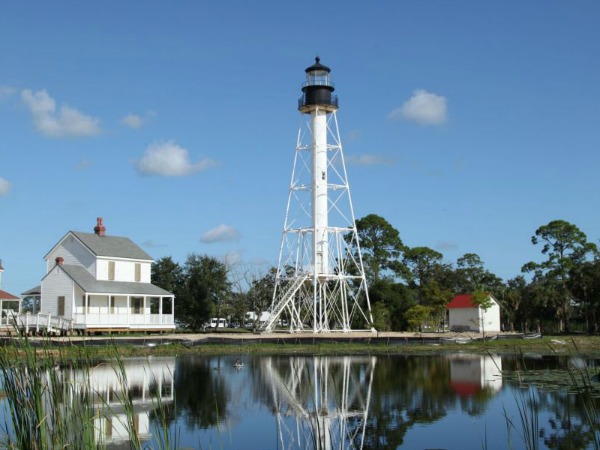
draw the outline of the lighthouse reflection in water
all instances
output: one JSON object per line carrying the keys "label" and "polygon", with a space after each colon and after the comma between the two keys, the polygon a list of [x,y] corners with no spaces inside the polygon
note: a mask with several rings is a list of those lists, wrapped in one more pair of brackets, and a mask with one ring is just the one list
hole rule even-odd
{"label": "lighthouse reflection in water", "polygon": [[[261,365],[265,383],[271,387],[270,398],[277,421],[278,437],[282,448],[344,449],[349,448],[362,448],[368,416],[376,357],[372,356],[361,357],[339,356],[280,357],[262,358]],[[292,416],[294,420],[285,420]]]}
{"label": "lighthouse reflection in water", "polygon": [[268,449],[359,449],[376,448],[386,441],[391,449],[415,439],[434,442],[436,435],[425,431],[455,414],[482,415],[490,401],[502,391],[502,359],[489,356],[461,354],[419,356],[415,355],[344,356],[282,355],[272,356],[243,354],[214,356],[187,354],[181,356],[124,359],[118,364],[104,362],[84,370],[69,368],[61,369],[59,379],[68,385],[92,391],[97,410],[94,418],[95,440],[110,450],[130,446],[131,426],[145,449],[163,448],[165,433],[177,437],[176,448]]}

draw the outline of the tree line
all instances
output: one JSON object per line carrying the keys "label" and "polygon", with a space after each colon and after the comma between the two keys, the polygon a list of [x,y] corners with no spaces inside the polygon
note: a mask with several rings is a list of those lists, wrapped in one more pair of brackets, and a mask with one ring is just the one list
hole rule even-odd
{"label": "tree line", "polygon": [[[419,330],[423,328],[442,329],[446,315],[446,306],[456,294],[472,294],[477,301],[484,302],[489,293],[500,303],[503,328],[508,331],[582,332],[595,333],[599,331],[600,307],[600,256],[597,245],[587,240],[587,236],[576,226],[563,220],[555,220],[539,227],[531,237],[532,244],[540,249],[540,262],[524,262],[520,274],[505,281],[487,269],[479,255],[467,252],[454,262],[448,262],[440,252],[428,247],[408,247],[402,241],[399,231],[383,218],[375,214],[370,214],[356,221],[361,252],[369,289],[369,297],[375,328],[381,331]],[[199,329],[212,317],[227,317],[242,325],[247,312],[254,312],[257,316],[271,305],[276,269],[272,268],[265,273],[248,267],[229,268],[214,257],[192,253],[181,266],[168,256],[158,260],[152,267],[152,282],[176,295],[175,320],[192,329]]]}

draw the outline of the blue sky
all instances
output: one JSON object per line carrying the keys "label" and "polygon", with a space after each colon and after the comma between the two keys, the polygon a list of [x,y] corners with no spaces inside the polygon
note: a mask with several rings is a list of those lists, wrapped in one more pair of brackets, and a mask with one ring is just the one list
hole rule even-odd
{"label": "blue sky", "polygon": [[452,264],[464,253],[478,253],[489,270],[506,280],[519,274],[522,264],[542,257],[530,239],[538,227],[558,218],[574,223],[595,243],[600,237],[600,211],[596,205],[600,186],[600,1],[383,1],[369,2],[321,1],[127,2],[101,1],[3,2],[0,8],[0,253],[5,269],[1,288],[16,295],[39,283],[46,270],[42,257],[69,230],[92,232],[98,216],[103,217],[108,234],[130,237],[156,259],[167,255],[182,263],[189,252],[205,253],[249,268],[276,265],[299,120],[297,104],[305,69],[317,54],[330,69],[340,101],[338,116],[356,217],[377,213],[399,230],[405,245],[434,247]]}

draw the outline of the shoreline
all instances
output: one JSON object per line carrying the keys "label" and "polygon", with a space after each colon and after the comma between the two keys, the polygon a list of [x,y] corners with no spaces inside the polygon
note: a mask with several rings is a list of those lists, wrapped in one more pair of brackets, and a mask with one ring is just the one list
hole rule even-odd
{"label": "shoreline", "polygon": [[[283,354],[296,353],[333,354],[375,354],[445,353],[450,352],[521,354],[528,353],[574,355],[600,358],[600,336],[573,335],[569,336],[538,336],[526,339],[522,333],[491,333],[483,340],[480,333],[453,333],[373,332],[325,333],[272,333],[266,334],[218,332],[214,333],[185,333],[138,335],[71,336],[63,337],[27,337],[28,345],[37,348],[73,349],[76,353],[84,347],[98,353],[112,352],[116,348],[121,356],[178,354],[183,353],[226,353],[243,351],[249,353],[276,353]],[[19,342],[20,337],[4,337],[4,346]]]}
{"label": "shoreline", "polygon": [[600,359],[600,335],[573,334],[569,335],[533,335],[511,332],[486,332],[486,340],[482,339],[482,334],[474,332],[381,332],[360,331],[321,333],[292,333],[281,331],[270,333],[256,333],[225,330],[211,333],[141,333],[135,334],[121,333],[85,336],[76,335],[60,336],[23,336],[13,333],[0,335],[0,347],[6,349],[32,347],[39,353],[62,354],[71,359],[76,358],[84,351],[102,357],[116,354],[123,356],[177,355],[186,353],[215,354],[225,354],[236,352],[271,354],[313,354],[318,355],[399,354],[436,354],[460,352],[478,354],[490,353],[520,355],[527,353],[539,355],[569,355],[596,358]]}
{"label": "shoreline", "polygon": [[[244,333],[223,331],[225,332],[199,333],[159,333],[142,335],[136,334],[108,334],[93,336],[62,336],[58,337],[44,336],[29,336],[30,341],[72,342],[121,341],[149,341],[154,340],[185,343],[192,343],[221,341],[225,342],[230,341],[266,342],[285,341],[303,341],[316,340],[324,342],[331,341],[348,341],[365,342],[386,340],[403,341],[419,341],[430,342],[447,339],[482,340],[482,333],[470,332],[434,332],[426,333],[404,332],[378,332],[362,331],[319,333],[304,332],[300,333],[274,332],[270,333]],[[486,333],[486,340],[497,339],[515,339],[522,338],[523,333]]]}

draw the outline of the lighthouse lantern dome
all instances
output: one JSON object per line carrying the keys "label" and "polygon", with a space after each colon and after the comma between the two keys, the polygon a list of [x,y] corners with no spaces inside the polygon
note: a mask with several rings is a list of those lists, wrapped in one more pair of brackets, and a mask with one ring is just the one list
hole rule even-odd
{"label": "lighthouse lantern dome", "polygon": [[331,94],[335,89],[334,84],[330,79],[330,68],[320,63],[320,58],[317,56],[314,64],[305,69],[306,75],[306,80],[302,86],[303,95],[299,100],[299,110],[302,112],[309,112],[313,110],[315,106],[323,107],[327,110],[332,111],[338,109],[338,101],[337,96]]}
{"label": "lighthouse lantern dome", "polygon": [[314,64],[305,69],[307,79],[303,86],[304,87],[309,85],[314,86],[329,86],[333,88],[333,83],[329,80],[330,68],[320,63],[320,58],[316,56]]}

